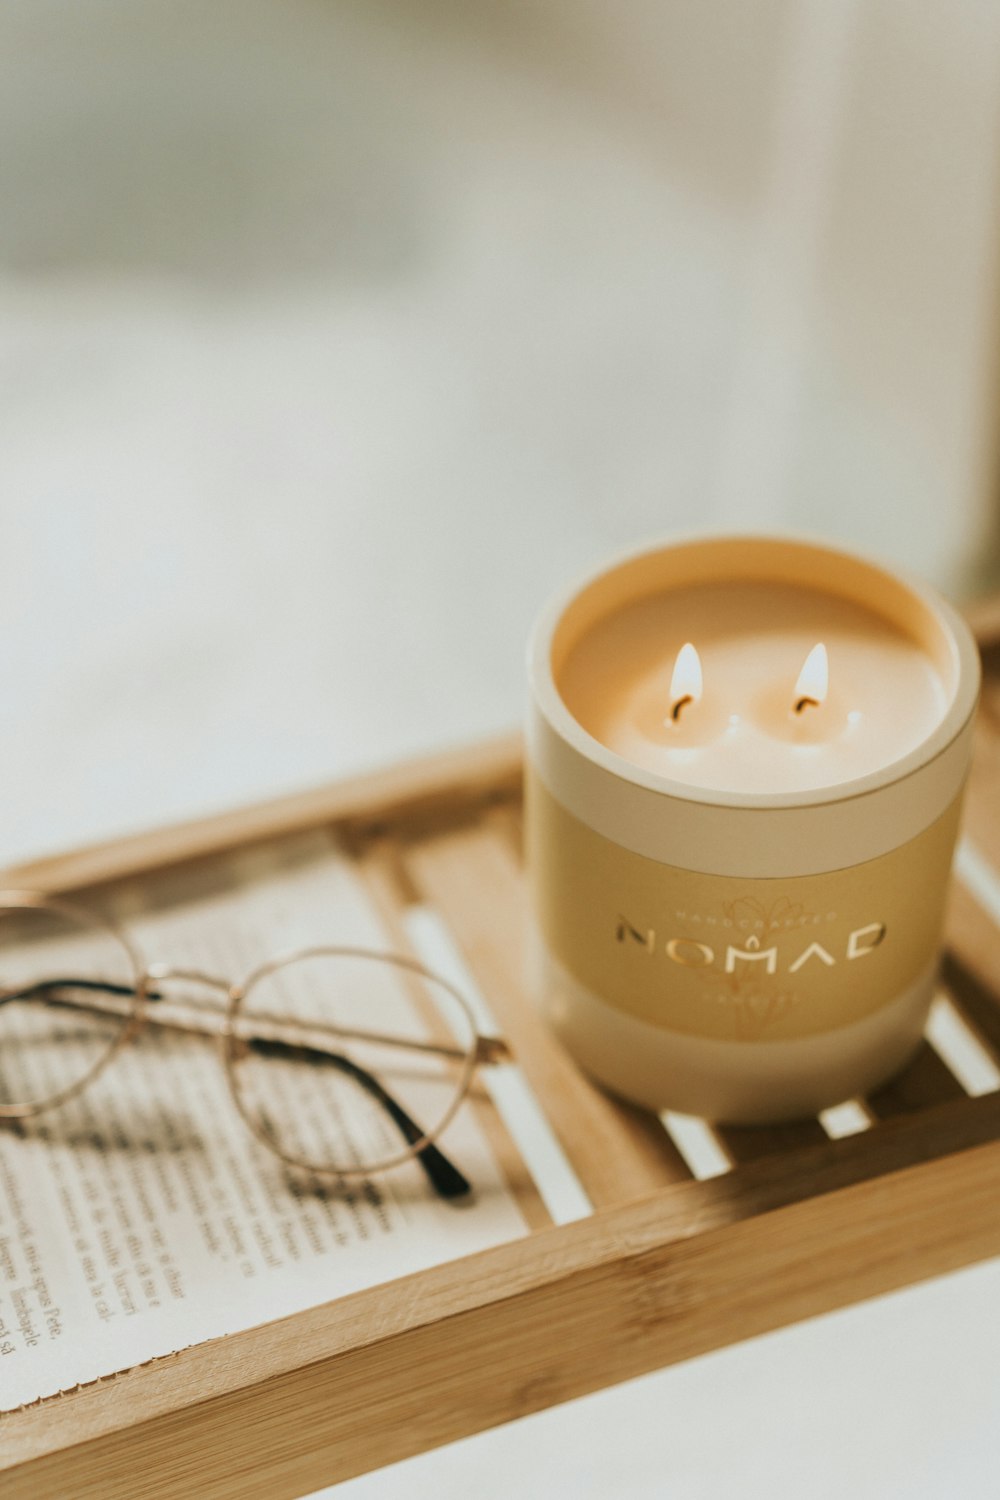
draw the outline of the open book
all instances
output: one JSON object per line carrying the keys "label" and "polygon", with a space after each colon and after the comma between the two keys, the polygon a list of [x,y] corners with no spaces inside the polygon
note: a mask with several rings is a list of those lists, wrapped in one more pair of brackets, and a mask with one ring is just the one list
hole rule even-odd
{"label": "open book", "polygon": [[[416,1163],[346,1185],[304,1183],[255,1140],[231,1101],[217,1047],[202,1038],[150,1027],[78,1098],[23,1125],[0,1129],[0,1410],[9,1410],[200,1342],[284,1316],[361,1288],[520,1235],[526,1227],[474,1108],[465,1105],[449,1126],[441,1145],[475,1186],[470,1198],[451,1203],[434,1195]],[[271,953],[300,945],[334,943],[393,948],[350,860],[318,834],[138,883],[119,893],[116,912],[148,960],[198,968],[239,980]]]}

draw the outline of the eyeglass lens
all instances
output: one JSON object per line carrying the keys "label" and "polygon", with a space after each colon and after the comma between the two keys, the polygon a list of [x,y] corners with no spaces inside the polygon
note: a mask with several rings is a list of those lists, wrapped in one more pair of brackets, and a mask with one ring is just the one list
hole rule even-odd
{"label": "eyeglass lens", "polygon": [[138,977],[129,951],[115,933],[71,908],[47,906],[0,907],[0,1105],[32,1108],[55,1102],[78,1089],[104,1064],[117,1045],[133,1011]]}
{"label": "eyeglass lens", "polygon": [[[377,1169],[403,1159],[444,1126],[465,1091],[475,1046],[475,1029],[464,1006],[443,982],[382,955],[318,952],[295,957],[261,973],[250,983],[235,1018],[230,1067],[236,1100],[254,1131],[288,1159],[323,1171],[351,1173]],[[443,1051],[428,1050],[428,1044],[441,1044]]]}

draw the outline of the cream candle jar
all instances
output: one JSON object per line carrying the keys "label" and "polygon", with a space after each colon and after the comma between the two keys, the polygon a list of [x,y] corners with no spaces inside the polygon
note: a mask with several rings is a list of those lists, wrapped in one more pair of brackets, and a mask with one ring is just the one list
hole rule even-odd
{"label": "cream candle jar", "polygon": [[964,621],[933,592],[847,553],[805,542],[754,537],[690,541],[645,551],[592,577],[544,612],[532,638],[526,808],[528,855],[537,930],[535,986],[549,1021],[581,1065],[612,1090],[656,1110],[668,1108],[731,1123],[773,1122],[804,1116],[876,1087],[901,1067],[919,1043],[936,979],[943,913],[979,684],[978,653]]}

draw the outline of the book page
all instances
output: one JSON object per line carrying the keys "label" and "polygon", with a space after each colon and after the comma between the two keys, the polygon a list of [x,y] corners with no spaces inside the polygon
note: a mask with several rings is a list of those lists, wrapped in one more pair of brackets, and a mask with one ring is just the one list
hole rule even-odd
{"label": "book page", "polygon": [[[81,1096],[30,1121],[0,1129],[0,1410],[9,1410],[189,1346],[285,1316],[353,1291],[521,1235],[526,1227],[472,1106],[463,1104],[439,1144],[474,1186],[469,1197],[446,1201],[433,1193],[417,1163],[337,1184],[297,1174],[257,1140],[234,1105],[216,1040],[151,1025],[120,1052]],[[155,911],[137,886],[122,893],[117,913],[147,959],[240,980],[269,955],[305,944],[341,943],[388,949],[392,947],[350,861],[324,838],[310,836],[283,844],[280,853],[246,855],[157,879]],[[221,1014],[225,998],[191,993],[190,1003]],[[295,1099],[278,1092],[271,1116],[297,1107]],[[403,988],[396,985],[396,1004],[413,1005]]]}

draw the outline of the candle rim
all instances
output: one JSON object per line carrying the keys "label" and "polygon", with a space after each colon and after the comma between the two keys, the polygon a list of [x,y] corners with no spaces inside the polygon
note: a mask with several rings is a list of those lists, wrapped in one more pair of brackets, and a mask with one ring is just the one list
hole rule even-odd
{"label": "candle rim", "polygon": [[[600,567],[589,571],[551,601],[538,618],[529,641],[529,675],[539,707],[557,733],[598,766],[620,780],[693,803],[722,807],[776,809],[827,805],[856,799],[913,775],[942,755],[966,727],[978,703],[981,674],[979,651],[965,619],[936,589],[902,569],[891,569],[863,554],[805,534],[741,533],[697,533],[663,539],[623,552]],[[770,549],[783,554],[796,550],[844,563],[905,591],[937,627],[949,658],[952,682],[943,682],[948,698],[940,723],[911,750],[862,776],[814,788],[784,792],[734,791],[696,785],[638,766],[594,737],[571,712],[557,685],[553,657],[558,630],[570,608],[599,583],[666,552],[731,552],[743,547],[760,556]],[[769,582],[768,577],[750,572],[725,575],[713,581]],[[903,627],[870,603],[867,607],[898,629]],[[641,598],[667,591],[663,587],[649,589]],[[832,586],[823,591],[838,598],[838,590]]]}

